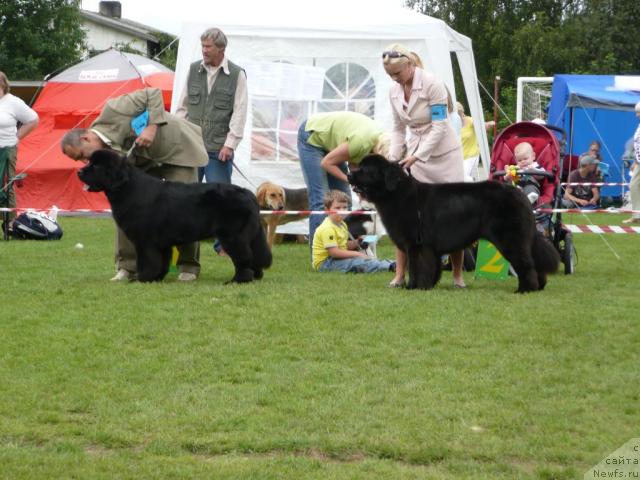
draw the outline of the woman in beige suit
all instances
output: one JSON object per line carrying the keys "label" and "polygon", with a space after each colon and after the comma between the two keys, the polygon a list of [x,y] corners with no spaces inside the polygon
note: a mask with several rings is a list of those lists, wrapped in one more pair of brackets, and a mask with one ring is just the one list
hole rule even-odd
{"label": "woman in beige suit", "polygon": [[[393,126],[389,159],[400,163],[417,180],[424,183],[437,183],[460,182],[464,180],[462,149],[458,138],[449,120],[447,105],[447,90],[443,81],[416,66],[415,55],[401,44],[392,44],[382,54],[384,69],[395,83],[390,90],[390,99],[393,116]],[[465,288],[462,272],[463,251],[451,252],[454,287]],[[388,286],[395,287],[403,286],[406,266],[406,254],[397,248],[396,253],[397,266],[396,275]],[[409,138],[405,141],[407,127],[409,131]]]}

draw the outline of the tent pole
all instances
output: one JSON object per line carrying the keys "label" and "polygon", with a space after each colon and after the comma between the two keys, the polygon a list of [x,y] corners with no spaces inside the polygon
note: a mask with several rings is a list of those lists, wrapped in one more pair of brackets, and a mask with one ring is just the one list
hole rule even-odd
{"label": "tent pole", "polygon": [[572,106],[569,110],[569,115],[570,119],[569,122],[570,127],[569,146],[569,170],[567,174],[567,179],[571,172],[571,159],[573,155],[573,150],[574,128],[574,110]]}
{"label": "tent pole", "polygon": [[497,109],[499,100],[498,98],[499,94],[499,83],[501,80],[501,76],[495,76],[494,81],[494,115],[493,137],[494,143],[497,136],[498,113]]}

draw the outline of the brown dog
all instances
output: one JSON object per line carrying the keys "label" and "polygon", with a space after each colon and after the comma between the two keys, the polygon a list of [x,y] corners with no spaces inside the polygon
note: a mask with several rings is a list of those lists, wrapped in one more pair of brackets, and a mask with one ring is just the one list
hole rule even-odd
{"label": "brown dog", "polygon": [[[290,189],[281,186],[271,182],[264,182],[257,188],[256,195],[261,210],[271,210],[275,211],[288,210],[308,210],[308,197],[306,188]],[[267,241],[270,248],[272,248],[275,238],[277,225],[283,224],[304,218],[303,216],[295,215],[269,215],[262,218],[267,230]]]}

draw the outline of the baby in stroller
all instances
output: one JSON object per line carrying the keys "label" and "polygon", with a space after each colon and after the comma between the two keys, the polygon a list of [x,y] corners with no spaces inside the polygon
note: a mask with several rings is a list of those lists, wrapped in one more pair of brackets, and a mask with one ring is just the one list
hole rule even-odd
{"label": "baby in stroller", "polygon": [[[562,166],[560,159],[560,144],[554,132],[558,132],[564,140],[567,136],[562,130],[530,122],[518,122],[504,129],[495,140],[491,155],[490,180],[505,181],[506,172],[520,166],[519,180],[520,186],[529,199],[535,212],[536,228],[552,241],[560,254],[567,274],[573,273],[576,259],[576,255],[571,233],[562,223],[561,213],[540,212],[539,209],[550,209],[559,207],[561,194],[560,181]],[[519,163],[519,157],[529,164]],[[510,175],[506,180],[511,183],[513,179]],[[536,193],[539,197],[534,201]]]}
{"label": "baby in stroller", "polygon": [[[554,205],[556,194],[556,190],[559,184],[559,145],[555,136],[543,126],[530,122],[520,122],[507,127],[496,139],[491,157],[490,178],[499,181],[506,181],[514,184],[521,188],[531,203],[533,209],[551,209]],[[548,233],[550,218],[550,214],[537,212],[536,221],[539,230]]]}
{"label": "baby in stroller", "polygon": [[[515,145],[514,152],[515,164],[516,168],[507,168],[504,177],[504,181],[510,181],[522,189],[532,205],[536,206],[541,193],[541,186],[547,178],[541,174],[545,172],[543,167],[536,162],[535,151],[530,143],[524,141]],[[542,173],[539,175],[532,174],[533,171]],[[524,174],[521,172],[528,172]]]}

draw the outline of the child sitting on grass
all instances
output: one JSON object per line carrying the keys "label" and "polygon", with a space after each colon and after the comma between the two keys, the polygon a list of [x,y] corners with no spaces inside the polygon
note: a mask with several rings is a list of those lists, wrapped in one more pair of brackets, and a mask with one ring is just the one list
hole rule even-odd
{"label": "child sitting on grass", "polygon": [[[347,226],[343,220],[344,214],[330,213],[315,231],[312,247],[312,264],[314,269],[321,272],[332,271],[339,271],[347,273],[369,273],[381,271],[395,271],[395,263],[387,260],[379,260],[369,257],[363,252],[359,251],[360,240],[349,240],[349,234]],[[349,198],[344,192],[337,190],[330,190],[325,195],[323,200],[324,208],[333,211],[347,211],[349,204]]]}

